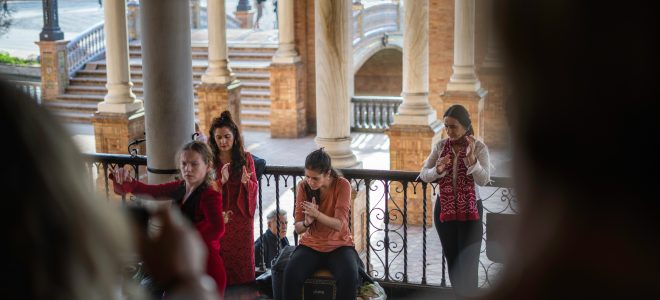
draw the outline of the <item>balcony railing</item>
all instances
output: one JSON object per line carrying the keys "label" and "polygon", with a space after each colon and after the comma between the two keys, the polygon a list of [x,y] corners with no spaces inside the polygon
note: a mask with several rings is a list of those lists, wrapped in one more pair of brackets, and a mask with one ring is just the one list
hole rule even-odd
{"label": "balcony railing", "polygon": [[[418,172],[356,169],[341,169],[343,176],[350,181],[353,188],[353,204],[351,214],[350,227],[354,234],[354,241],[370,275],[380,282],[397,286],[415,288],[421,286],[440,288],[448,286],[446,263],[439,240],[430,220],[433,210],[430,204],[437,196],[438,187],[435,183],[429,184],[417,180]],[[264,175],[259,180],[258,210],[255,216],[255,239],[265,231],[265,213],[276,208],[288,209],[290,217],[294,209],[296,191],[295,186],[303,179],[304,171],[302,167],[279,166],[267,166]],[[90,177],[100,184],[97,188],[110,197],[111,192],[107,178],[108,167],[127,165],[138,173],[146,166],[147,158],[142,156],[96,154],[84,154]],[[511,214],[516,213],[517,203],[510,180],[503,177],[495,177],[490,185],[481,189],[480,194],[484,208],[484,229],[488,228],[487,212]],[[503,265],[489,260],[486,254],[486,230],[484,230],[479,266],[479,287],[489,288]],[[421,207],[422,213],[421,224],[412,224],[409,214],[413,206]],[[256,261],[258,270],[265,270],[265,263]],[[299,239],[294,233],[293,239],[296,245]]]}
{"label": "balcony railing", "polygon": [[401,14],[400,13],[400,5],[396,3],[376,3],[375,5],[371,5],[361,10],[353,10],[353,21],[352,28],[353,32],[352,37],[354,46],[362,39],[366,39],[373,36],[380,36],[384,33],[400,31]]}
{"label": "balcony railing", "polygon": [[77,36],[69,42],[68,42],[66,47],[68,74],[71,77],[88,62],[98,58],[105,53],[104,21],[98,23]]}
{"label": "balcony railing", "polygon": [[394,116],[398,111],[399,106],[402,102],[402,97],[372,96],[355,96],[351,98],[351,103],[353,114],[351,125],[352,131],[369,132],[384,132],[394,122]]}
{"label": "balcony railing", "polygon": [[21,90],[30,96],[37,101],[37,103],[41,104],[41,82],[37,81],[14,80],[9,81],[20,90]]}

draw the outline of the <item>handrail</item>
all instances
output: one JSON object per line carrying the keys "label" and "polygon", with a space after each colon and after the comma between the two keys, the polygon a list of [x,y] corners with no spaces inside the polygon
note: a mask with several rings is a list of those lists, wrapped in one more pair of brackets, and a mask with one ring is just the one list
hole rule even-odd
{"label": "handrail", "polygon": [[68,73],[69,77],[72,76],[88,62],[96,59],[105,53],[105,45],[104,22],[102,21],[84,31],[66,44]]}

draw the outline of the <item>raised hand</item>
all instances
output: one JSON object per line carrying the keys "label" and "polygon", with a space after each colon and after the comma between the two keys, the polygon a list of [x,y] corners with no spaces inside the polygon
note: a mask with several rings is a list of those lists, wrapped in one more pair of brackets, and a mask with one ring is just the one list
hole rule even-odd
{"label": "raised hand", "polygon": [[248,183],[252,174],[253,173],[247,172],[246,166],[243,166],[242,171],[242,175],[241,182],[244,184]]}
{"label": "raised hand", "polygon": [[439,175],[440,174],[446,169],[450,162],[450,156],[448,155],[446,156],[440,157],[436,162],[436,171]]}
{"label": "raised hand", "polygon": [[115,181],[116,183],[120,185],[124,182],[132,182],[134,178],[132,178],[129,170],[127,170],[123,167],[117,167],[113,169],[111,169],[111,174],[113,175],[110,179]]}
{"label": "raised hand", "polygon": [[224,223],[226,224],[230,222],[231,221],[231,217],[233,213],[233,211],[229,210],[230,211],[226,211],[222,212],[223,216]]}
{"label": "raised hand", "polygon": [[229,167],[230,163],[228,163],[224,165],[223,166],[221,169],[221,183],[223,184],[227,182],[229,178]]}
{"label": "raised hand", "polygon": [[467,136],[466,139],[468,144],[467,146],[466,153],[467,165],[470,166],[474,165],[475,162],[476,164],[476,141],[474,137],[472,136]]}
{"label": "raised hand", "polygon": [[308,226],[312,224],[316,219],[319,216],[320,212],[318,209],[318,205],[317,205],[315,197],[312,197],[312,201],[310,202],[304,202],[302,203],[303,207],[303,212],[305,215],[305,222]]}

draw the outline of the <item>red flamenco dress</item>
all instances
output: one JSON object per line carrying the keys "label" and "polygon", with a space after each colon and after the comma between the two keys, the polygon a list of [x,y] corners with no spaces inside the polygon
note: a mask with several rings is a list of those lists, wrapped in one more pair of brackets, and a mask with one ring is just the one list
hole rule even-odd
{"label": "red flamenco dress", "polygon": [[225,232],[225,226],[222,216],[223,209],[222,194],[213,187],[203,184],[196,188],[186,201],[182,205],[182,201],[185,194],[185,181],[177,181],[156,185],[149,185],[135,180],[131,182],[125,182],[121,185],[114,183],[114,187],[115,193],[120,194],[130,193],[138,195],[147,195],[157,199],[173,199],[180,208],[182,212],[191,222],[200,234],[208,250],[207,269],[207,274],[213,278],[221,295],[224,295],[225,288],[227,283],[224,263],[219,254],[221,250],[220,241]]}
{"label": "red flamenco dress", "polygon": [[[226,212],[232,211],[229,220],[225,227],[225,234],[221,240],[221,244],[226,245],[219,251],[225,263],[228,285],[234,285],[250,283],[255,281],[254,235],[254,215],[256,207],[256,201],[258,186],[255,171],[253,158],[250,153],[245,152],[247,172],[251,173],[250,179],[245,184],[241,182],[242,172],[242,168],[237,171],[233,171],[230,164],[229,179],[224,185],[221,181],[221,176],[218,175],[217,184],[221,187],[223,203]],[[222,165],[216,169],[216,174],[221,174]]]}

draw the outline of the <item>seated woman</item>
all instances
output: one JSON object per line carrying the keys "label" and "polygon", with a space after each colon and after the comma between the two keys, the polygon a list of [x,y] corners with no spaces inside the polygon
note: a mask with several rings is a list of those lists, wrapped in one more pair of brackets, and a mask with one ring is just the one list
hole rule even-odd
{"label": "seated woman", "polygon": [[113,182],[114,192],[120,194],[131,193],[141,195],[148,195],[158,200],[174,200],[184,214],[194,225],[200,234],[208,249],[207,272],[215,281],[220,295],[224,294],[226,283],[226,277],[224,263],[219,254],[220,246],[220,239],[224,233],[224,224],[222,216],[222,195],[215,189],[212,177],[212,160],[213,156],[210,149],[204,142],[194,141],[183,146],[179,153],[178,157],[182,180],[156,185],[148,185],[135,180],[130,176],[130,172],[122,167],[114,170],[109,177]]}
{"label": "seated woman", "polygon": [[284,272],[283,292],[283,299],[292,300],[303,298],[301,292],[305,280],[320,268],[327,268],[333,276],[337,285],[336,299],[355,299],[358,280],[358,267],[355,260],[356,254],[353,241],[348,225],[349,219],[351,188],[349,182],[345,178],[339,177],[337,172],[332,168],[330,156],[322,148],[309,154],[305,162],[305,179],[298,184],[297,189],[295,211],[295,229],[298,234],[302,234],[299,245],[292,255]]}

